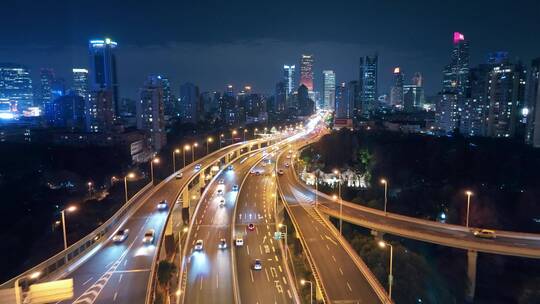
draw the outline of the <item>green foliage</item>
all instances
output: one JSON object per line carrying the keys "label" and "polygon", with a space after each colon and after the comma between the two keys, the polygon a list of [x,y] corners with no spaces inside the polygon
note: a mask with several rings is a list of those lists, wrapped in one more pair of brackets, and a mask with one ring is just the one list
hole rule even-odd
{"label": "green foliage", "polygon": [[163,288],[168,288],[168,285],[173,276],[173,275],[177,273],[177,267],[172,263],[168,261],[164,260],[160,261],[159,261],[158,265],[157,274],[158,281]]}

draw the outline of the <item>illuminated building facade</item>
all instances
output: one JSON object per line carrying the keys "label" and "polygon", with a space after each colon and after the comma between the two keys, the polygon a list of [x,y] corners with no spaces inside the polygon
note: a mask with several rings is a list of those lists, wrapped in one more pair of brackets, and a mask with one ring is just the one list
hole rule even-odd
{"label": "illuminated building facade", "polygon": [[295,78],[296,69],[295,65],[284,65],[283,68],[284,75],[283,76],[283,82],[285,85],[286,96],[287,96],[291,95],[295,88],[296,82],[296,76]]}
{"label": "illuminated building facade", "polygon": [[335,101],[336,81],[336,76],[333,70],[326,70],[324,71],[323,72],[323,104],[322,108],[325,109],[334,110]]}
{"label": "illuminated building facade", "polygon": [[302,55],[300,65],[300,85],[304,85],[307,87],[308,91],[313,91],[314,86],[313,83],[313,64],[314,62],[313,55]]}
{"label": "illuminated building facade", "polygon": [[30,71],[27,67],[21,65],[8,63],[0,64],[0,99],[9,100],[12,107],[12,110],[14,106],[16,112],[21,113],[29,108],[33,107],[34,101],[32,82]]}
{"label": "illuminated building facade", "polygon": [[92,90],[106,90],[111,91],[113,100],[114,117],[119,117],[120,113],[120,107],[118,87],[117,68],[117,64],[115,51],[118,46],[116,42],[108,38],[101,40],[92,40],[89,42],[90,62],[90,86]]}
{"label": "illuminated building facade", "polygon": [[161,77],[151,76],[146,80],[143,88],[140,91],[140,99],[136,106],[137,125],[137,129],[141,130],[147,133],[148,142],[155,152],[160,151],[162,147],[166,145],[166,135],[164,113],[163,86]]}
{"label": "illuminated building facade", "polygon": [[378,54],[373,56],[366,56],[360,58],[359,70],[359,82],[361,110],[361,116],[368,117],[370,112],[374,110],[376,106],[378,95]]}

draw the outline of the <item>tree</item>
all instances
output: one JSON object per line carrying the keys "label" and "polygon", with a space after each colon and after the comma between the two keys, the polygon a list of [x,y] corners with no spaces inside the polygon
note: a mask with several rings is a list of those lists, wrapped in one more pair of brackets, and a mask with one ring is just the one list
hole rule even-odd
{"label": "tree", "polygon": [[157,272],[157,276],[159,284],[161,285],[163,289],[168,290],[169,286],[169,282],[170,282],[173,276],[173,275],[177,273],[177,267],[172,263],[168,261],[164,260],[163,260],[159,262]]}

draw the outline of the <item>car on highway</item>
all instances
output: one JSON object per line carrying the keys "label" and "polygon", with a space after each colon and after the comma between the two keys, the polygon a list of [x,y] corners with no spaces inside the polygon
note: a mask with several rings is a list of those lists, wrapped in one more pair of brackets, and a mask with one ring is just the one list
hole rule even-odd
{"label": "car on highway", "polygon": [[279,175],[283,175],[284,173],[284,172],[281,168],[278,172]]}
{"label": "car on highway", "polygon": [[221,179],[217,182],[220,184],[224,184],[225,183],[224,179]]}
{"label": "car on highway", "polygon": [[249,172],[252,174],[256,174],[257,171],[254,169],[253,169]]}
{"label": "car on highway", "polygon": [[255,174],[256,176],[260,176],[261,172],[260,171],[256,171]]}
{"label": "car on highway", "polygon": [[235,184],[234,186],[233,184],[232,191],[238,191],[239,190],[239,186]]}
{"label": "car on highway", "polygon": [[287,157],[285,158],[290,159],[291,157],[291,155],[287,155]]}
{"label": "car on highway", "polygon": [[221,195],[220,196],[224,194],[223,189],[219,188],[217,191],[217,195]]}
{"label": "car on highway", "polygon": [[180,171],[180,173],[177,173],[175,176],[176,179],[180,179],[184,176],[183,175]]}
{"label": "car on highway", "polygon": [[129,229],[122,229],[118,231],[117,231],[113,237],[112,240],[117,243],[123,242],[127,238],[129,233]]}
{"label": "car on highway", "polygon": [[155,231],[154,229],[150,229],[146,231],[143,237],[143,243],[146,244],[152,244],[154,242],[155,236]]}
{"label": "car on highway", "polygon": [[159,202],[158,201],[157,208],[159,210],[163,210],[167,209],[168,205],[168,204],[167,200],[163,200]]}
{"label": "car on highway", "polygon": [[487,229],[475,229],[474,231],[473,229],[473,234],[475,237],[491,239],[495,239],[496,238],[496,234],[495,231]]}
{"label": "car on highway", "polygon": [[194,248],[197,251],[202,251],[203,249],[203,244],[204,244],[203,240],[200,239],[196,241]]}
{"label": "car on highway", "polygon": [[229,165],[227,168],[228,171],[233,171],[234,170],[234,166],[233,165]]}
{"label": "car on highway", "polygon": [[221,249],[226,249],[227,247],[227,243],[225,238],[221,238],[218,244],[218,248]]}
{"label": "car on highway", "polygon": [[201,164],[197,164],[196,166],[195,164],[195,171],[200,171],[201,169]]}
{"label": "car on highway", "polygon": [[242,237],[237,237],[235,241],[235,245],[238,247],[242,246],[244,245],[244,241]]}
{"label": "car on highway", "polygon": [[247,226],[247,228],[250,232],[251,231],[255,230],[255,227],[253,223],[249,223]]}
{"label": "car on highway", "polygon": [[285,163],[284,165],[285,167],[289,167],[289,163]]}
{"label": "car on highway", "polygon": [[225,206],[225,199],[223,198],[221,198],[219,204],[220,208],[221,207]]}
{"label": "car on highway", "polygon": [[256,259],[253,264],[253,269],[256,270],[261,270],[262,268],[262,264],[261,260],[257,259]]}

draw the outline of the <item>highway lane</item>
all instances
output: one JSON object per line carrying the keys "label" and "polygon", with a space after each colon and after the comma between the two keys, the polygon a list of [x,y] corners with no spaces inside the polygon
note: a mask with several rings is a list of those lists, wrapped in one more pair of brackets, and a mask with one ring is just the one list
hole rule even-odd
{"label": "highway lane", "polygon": [[[230,238],[233,213],[237,192],[232,191],[233,185],[239,185],[251,168],[261,158],[261,153],[252,152],[241,157],[233,163],[234,171],[227,170],[223,171],[217,176],[216,180],[208,185],[200,200],[198,209],[195,215],[194,221],[186,241],[188,247],[187,264],[187,281],[184,293],[182,294],[184,303],[234,303],[233,282],[232,264],[230,247],[232,243]],[[195,242],[200,239],[204,242],[204,248],[201,252],[194,250]],[[221,238],[226,238],[227,249],[219,249],[218,245]],[[225,205],[220,207],[220,201],[223,197]],[[218,189],[223,191],[223,195],[217,193]],[[223,180],[223,185],[218,181]]]}
{"label": "highway lane", "polygon": [[139,199],[144,201],[141,207],[123,224],[121,228],[130,230],[128,237],[125,241],[119,244],[108,241],[93,255],[68,275],[66,277],[74,279],[74,299],[62,303],[138,303],[144,303],[150,270],[156,250],[155,245],[142,245],[142,239],[143,233],[149,229],[155,230],[157,240],[163,229],[166,217],[166,211],[157,211],[156,204],[165,198],[170,204],[174,202],[180,190],[191,176],[197,173],[194,169],[195,164],[200,163],[204,166],[214,163],[216,159],[225,155],[237,146],[228,146],[210,158],[204,158],[199,161],[189,165],[183,171],[184,177],[180,179],[171,178],[157,186]]}
{"label": "highway lane", "polygon": [[309,191],[301,191],[296,188],[292,168],[286,168],[284,164],[290,161],[283,156],[278,161],[278,168],[283,169],[285,174],[279,176],[278,181],[285,200],[289,206],[294,219],[298,224],[300,234],[304,237],[305,243],[310,251],[316,268],[328,297],[332,303],[381,303],[381,301],[361,271],[356,265],[353,259],[341,245],[333,233],[313,209],[314,197],[313,193]]}
{"label": "highway lane", "polygon": [[[256,303],[260,304],[269,303],[296,303],[297,296],[294,284],[287,274],[283,257],[279,244],[273,237],[276,230],[275,205],[276,184],[272,175],[273,164],[268,164],[267,159],[271,161],[272,157],[268,156],[253,169],[261,175],[250,174],[245,181],[240,190],[236,212],[236,223],[235,227],[236,237],[243,237],[244,246],[236,247],[235,251],[240,298],[242,303]],[[262,261],[262,270],[253,270],[253,264],[256,258]],[[255,231],[249,231],[246,226],[252,223],[255,227]]]}

